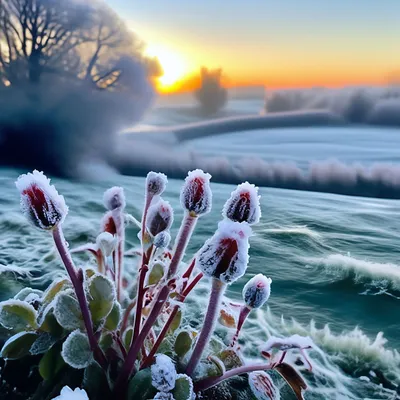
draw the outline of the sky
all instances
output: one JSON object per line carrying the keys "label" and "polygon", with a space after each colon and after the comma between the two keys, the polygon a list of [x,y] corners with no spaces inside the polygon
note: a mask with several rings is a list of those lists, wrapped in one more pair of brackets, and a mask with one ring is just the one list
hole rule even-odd
{"label": "sky", "polygon": [[400,70],[400,0],[179,0],[105,0],[148,45],[148,54],[158,57],[165,71],[165,76],[160,80],[165,90],[178,88],[177,82],[183,81],[197,72],[202,65],[211,68],[222,67],[228,86],[263,85],[274,88],[325,86],[331,87],[366,84],[378,85],[387,83],[390,76]]}

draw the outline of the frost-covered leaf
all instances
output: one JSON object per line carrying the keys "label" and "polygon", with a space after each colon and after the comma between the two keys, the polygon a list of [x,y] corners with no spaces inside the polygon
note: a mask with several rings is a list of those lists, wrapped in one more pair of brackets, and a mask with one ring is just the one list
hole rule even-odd
{"label": "frost-covered leaf", "polygon": [[63,367],[65,363],[61,355],[61,345],[55,345],[48,351],[44,354],[39,363],[39,372],[44,380],[50,380],[54,378]]}
{"label": "frost-covered leaf", "polygon": [[152,373],[150,368],[142,370],[135,374],[133,378],[130,380],[128,388],[128,394],[127,399],[131,400],[140,399],[153,399],[157,393],[157,391],[152,385]]}
{"label": "frost-covered leaf", "polygon": [[253,372],[249,374],[248,381],[249,385],[255,397],[259,400],[280,400],[280,393],[278,389],[274,384],[271,378],[267,373],[263,372]]}
{"label": "frost-covered leaf", "polygon": [[193,384],[192,379],[188,376],[184,374],[179,374],[176,376],[175,387],[172,393],[175,400],[190,400],[192,399],[194,394],[193,391]]}
{"label": "frost-covered leaf", "polygon": [[20,332],[8,339],[1,350],[1,357],[5,359],[11,359],[9,360],[17,359],[21,358],[29,354],[29,351],[33,343],[34,343],[38,336],[35,332]]}
{"label": "frost-covered leaf", "polygon": [[150,285],[154,285],[158,283],[164,276],[166,268],[165,264],[160,261],[158,261],[153,264],[150,272],[148,277],[148,281],[147,284]]}
{"label": "frost-covered leaf", "polygon": [[57,342],[57,338],[46,332],[42,333],[41,333],[33,344],[30,349],[30,354],[35,355],[42,354],[46,352]]}
{"label": "frost-covered leaf", "polygon": [[219,373],[221,376],[226,372],[226,368],[224,363],[217,357],[213,355],[209,355],[208,358],[208,360],[214,364],[219,372]]}
{"label": "frost-covered leaf", "polygon": [[37,329],[37,312],[32,305],[26,302],[19,300],[15,300],[13,299],[0,303],[0,324],[9,329],[16,331],[33,330]]}
{"label": "frost-covered leaf", "polygon": [[181,323],[182,317],[182,310],[181,312],[180,308],[174,317],[170,326],[168,330],[169,333],[172,333],[176,331],[179,327]]}
{"label": "frost-covered leaf", "polygon": [[67,288],[71,287],[71,282],[66,278],[62,278],[57,280],[56,280],[48,287],[43,296],[43,306],[45,306],[51,303],[54,299],[58,293]]}
{"label": "frost-covered leaf", "polygon": [[157,354],[155,363],[151,367],[151,371],[152,385],[158,390],[163,392],[167,392],[172,390],[175,386],[175,382],[177,374],[173,361],[167,356],[163,354]]}
{"label": "frost-covered leaf", "polygon": [[86,368],[84,372],[83,387],[86,391],[90,399],[98,399],[109,398],[110,394],[110,386],[109,388],[107,377],[104,371],[97,362],[93,362]]}
{"label": "frost-covered leaf", "polygon": [[65,362],[75,369],[82,369],[87,367],[93,360],[92,352],[90,348],[89,342],[87,336],[78,330],[76,330],[69,335],[63,344],[62,351],[62,356]]}
{"label": "frost-covered leaf", "polygon": [[39,329],[42,331],[50,333],[51,335],[55,337],[59,337],[63,334],[63,330],[62,326],[58,323],[56,318],[54,314],[54,309],[53,304],[49,304],[51,305],[47,306],[43,313],[40,317],[39,324]]}
{"label": "frost-covered leaf", "polygon": [[111,311],[113,307],[116,296],[115,289],[113,282],[109,279],[103,275],[97,274],[90,279],[88,283],[89,301],[89,306],[94,323],[99,323],[102,319],[106,318]]}
{"label": "frost-covered leaf", "polygon": [[[16,300],[26,301],[28,302],[34,298],[37,299],[41,299],[43,295],[43,291],[27,287],[25,288],[24,288],[14,296],[15,301]],[[29,297],[27,301],[27,299],[28,295]],[[31,296],[34,295],[35,297]]]}
{"label": "frost-covered leaf", "polygon": [[226,369],[228,370],[239,367],[243,365],[243,361],[239,355],[235,350],[231,348],[227,348],[219,353],[218,357],[224,364]]}
{"label": "frost-covered leaf", "polygon": [[181,358],[185,356],[189,351],[191,349],[192,343],[192,337],[190,333],[186,331],[181,331],[176,338],[174,346],[175,353]]}
{"label": "frost-covered leaf", "polygon": [[116,330],[119,324],[121,318],[122,312],[121,306],[118,302],[114,302],[114,303],[113,307],[111,311],[108,315],[105,323],[104,328],[110,331],[112,331]]}
{"label": "frost-covered leaf", "polygon": [[294,368],[290,365],[285,363],[281,363],[274,368],[285,380],[292,389],[296,396],[298,400],[304,400],[303,396],[302,391],[307,389],[307,385],[304,380]]}
{"label": "frost-covered leaf", "polygon": [[128,328],[125,332],[123,338],[123,342],[125,346],[126,349],[130,349],[129,348],[132,342],[133,336],[133,328]]}
{"label": "frost-covered leaf", "polygon": [[83,319],[79,305],[78,301],[69,294],[59,293],[55,301],[54,314],[58,323],[65,329],[70,330],[74,330],[83,327]]}

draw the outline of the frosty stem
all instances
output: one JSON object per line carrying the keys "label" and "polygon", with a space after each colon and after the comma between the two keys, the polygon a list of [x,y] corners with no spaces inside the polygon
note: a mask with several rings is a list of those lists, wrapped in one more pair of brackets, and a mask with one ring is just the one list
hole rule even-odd
{"label": "frosty stem", "polygon": [[188,243],[192,235],[194,229],[196,225],[198,218],[190,213],[186,213],[183,219],[176,239],[175,246],[173,252],[173,256],[169,268],[168,274],[168,278],[172,278],[176,273],[178,269],[180,263],[183,257]]}
{"label": "frosty stem", "polygon": [[254,364],[250,365],[247,365],[232,369],[228,371],[221,376],[213,377],[206,378],[195,383],[194,388],[195,392],[203,391],[212,387],[232,377],[251,372],[269,370],[273,369],[273,365],[269,364]]}
{"label": "frosty stem", "polygon": [[219,309],[222,297],[226,287],[226,284],[215,278],[212,278],[212,286],[208,308],[204,319],[203,326],[190,359],[187,365],[185,373],[190,376],[193,374],[200,360],[202,355],[205,348],[208,344],[210,339],[213,332],[215,323]]}
{"label": "frosty stem", "polygon": [[123,257],[124,253],[125,231],[123,209],[118,208],[113,210],[113,214],[114,220],[116,224],[116,228],[118,237],[117,254],[116,260],[117,260],[115,272],[115,276],[117,293],[117,298],[120,303],[122,299],[122,291],[123,269],[124,258]]}
{"label": "frosty stem", "polygon": [[82,314],[91,349],[97,362],[104,368],[106,368],[106,359],[98,344],[93,331],[93,324],[83,286],[83,276],[80,280],[75,266],[68,250],[62,230],[61,225],[57,225],[53,231],[52,231],[55,244],[67,271],[73,285]]}
{"label": "frosty stem", "polygon": [[232,340],[231,347],[234,347],[238,340],[241,329],[247,317],[251,311],[251,308],[247,307],[248,306],[243,306],[240,312],[239,317],[237,328],[236,332]]}

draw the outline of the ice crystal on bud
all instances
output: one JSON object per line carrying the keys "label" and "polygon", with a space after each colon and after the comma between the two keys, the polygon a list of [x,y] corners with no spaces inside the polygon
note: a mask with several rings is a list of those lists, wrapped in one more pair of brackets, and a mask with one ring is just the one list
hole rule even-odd
{"label": "ice crystal on bud", "polygon": [[154,204],[149,208],[147,217],[146,222],[147,229],[150,234],[154,237],[160,233],[167,230],[171,227],[173,220],[173,210],[170,204],[166,201],[161,199],[155,204]]}
{"label": "ice crystal on bud", "polygon": [[41,172],[35,170],[31,173],[21,175],[16,182],[16,186],[21,195],[21,207],[24,214],[33,225],[41,229],[49,230],[62,223],[68,213],[68,209],[63,196],[59,195],[54,186],[50,184],[50,180]]}
{"label": "ice crystal on bud", "polygon": [[196,170],[189,172],[187,177],[186,177],[184,185],[181,191],[180,199],[183,208],[196,215],[201,215],[210,212],[212,203],[212,194],[210,184],[211,175],[197,168]]}
{"label": "ice crystal on bud", "polygon": [[248,281],[246,285],[244,286],[242,295],[245,302],[248,307],[253,308],[261,308],[268,299],[270,295],[270,286],[273,281],[269,278],[261,274],[258,274]]}
{"label": "ice crystal on bud", "polygon": [[169,357],[163,354],[157,354],[156,357],[156,362],[151,367],[152,385],[158,390],[162,392],[166,392],[170,391],[175,388],[175,383],[177,375],[174,363]]}
{"label": "ice crystal on bud", "polygon": [[109,210],[114,210],[118,208],[124,209],[126,204],[125,199],[124,191],[123,188],[119,187],[112,187],[105,192],[104,195],[103,199],[105,207]]}
{"label": "ice crystal on bud", "polygon": [[313,348],[314,344],[311,338],[305,336],[301,336],[296,334],[286,338],[280,338],[273,336],[270,337],[262,348],[262,351],[268,352],[272,349],[277,349],[283,351],[294,349],[306,349]]}
{"label": "ice crystal on bud", "polygon": [[169,232],[170,231],[165,230],[157,234],[154,239],[153,243],[156,248],[167,248],[171,240],[171,236]]}
{"label": "ice crystal on bud", "polygon": [[249,244],[248,240],[252,232],[251,228],[248,224],[235,222],[228,220],[224,220],[219,223],[218,228],[214,236],[209,239],[199,251],[196,257],[196,265],[205,275],[219,279],[225,283],[231,283],[243,276],[246,270],[249,258],[248,254]]}
{"label": "ice crystal on bud", "polygon": [[231,196],[225,204],[222,213],[225,218],[228,218],[233,221],[242,222],[246,222],[252,225],[258,223],[261,216],[260,201],[260,197],[258,194],[258,188],[247,182],[246,182],[239,185],[231,194]]}
{"label": "ice crystal on bud", "polygon": [[52,399],[53,400],[89,400],[89,398],[85,390],[83,389],[77,388],[73,390],[68,386],[64,386],[61,391],[60,395]]}
{"label": "ice crystal on bud", "polygon": [[147,192],[153,196],[157,195],[161,195],[164,191],[167,184],[168,183],[166,174],[160,173],[156,173],[152,171],[148,173],[146,180],[146,184]]}
{"label": "ice crystal on bud", "polygon": [[109,257],[115,249],[117,244],[117,237],[114,235],[108,232],[101,232],[96,239],[97,248],[100,250],[105,257]]}

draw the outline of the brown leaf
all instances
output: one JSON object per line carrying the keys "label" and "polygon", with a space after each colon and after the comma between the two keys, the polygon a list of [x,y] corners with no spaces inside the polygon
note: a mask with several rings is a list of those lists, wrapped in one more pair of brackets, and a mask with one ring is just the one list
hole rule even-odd
{"label": "brown leaf", "polygon": [[290,364],[282,363],[275,367],[275,370],[284,378],[295,394],[298,400],[305,400],[302,394],[302,390],[307,390],[307,385],[304,380],[294,368]]}

